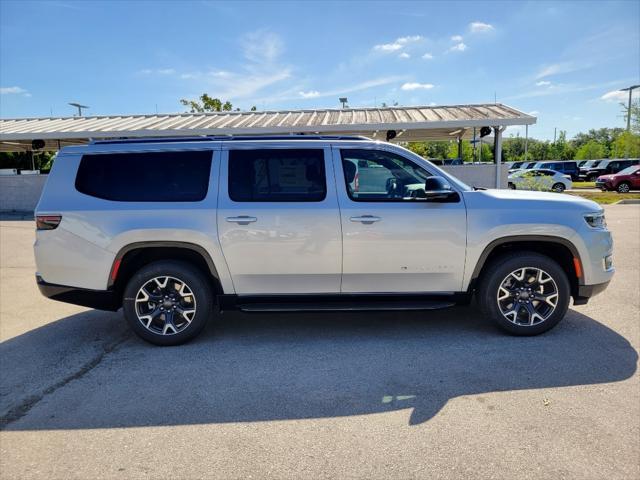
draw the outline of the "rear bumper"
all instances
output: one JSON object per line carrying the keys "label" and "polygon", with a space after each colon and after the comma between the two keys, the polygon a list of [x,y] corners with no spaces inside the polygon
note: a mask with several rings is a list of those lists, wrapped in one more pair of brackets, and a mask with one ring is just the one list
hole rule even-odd
{"label": "rear bumper", "polygon": [[39,275],[35,275],[39,290],[46,297],[58,301],[92,308],[102,310],[117,311],[121,306],[121,300],[114,290],[94,290],[47,283]]}
{"label": "rear bumper", "polygon": [[574,298],[574,305],[582,305],[587,304],[588,300],[592,297],[597,295],[603,292],[608,286],[610,282],[608,281],[603,283],[591,285],[580,285],[578,288],[578,294]]}

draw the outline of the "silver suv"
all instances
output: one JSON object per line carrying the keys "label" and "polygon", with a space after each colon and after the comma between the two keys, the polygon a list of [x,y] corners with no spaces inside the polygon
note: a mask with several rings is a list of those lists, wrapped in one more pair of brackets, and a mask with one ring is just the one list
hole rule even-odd
{"label": "silver suv", "polygon": [[225,310],[264,311],[428,310],[469,302],[474,294],[483,313],[510,334],[535,335],[554,327],[565,316],[571,296],[577,305],[605,289],[613,274],[612,242],[601,207],[590,201],[562,194],[471,188],[403,147],[358,137],[289,136],[285,137],[211,137],[102,141],[60,150],[37,207],[36,276],[41,293],[53,299],[96,308],[122,311],[132,328],[141,338],[158,345],[177,345],[196,336],[210,318]]}

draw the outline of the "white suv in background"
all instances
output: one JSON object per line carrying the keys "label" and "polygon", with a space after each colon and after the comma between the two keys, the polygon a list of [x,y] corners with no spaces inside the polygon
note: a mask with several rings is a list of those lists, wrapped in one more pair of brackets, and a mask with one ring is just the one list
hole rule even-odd
{"label": "white suv in background", "polygon": [[587,199],[550,193],[472,189],[403,147],[358,137],[289,136],[285,137],[212,137],[103,141],[60,150],[37,207],[36,276],[41,292],[52,299],[98,308],[122,311],[135,333],[157,345],[176,345],[197,336],[210,318],[225,310],[264,311],[426,310],[467,302],[475,295],[484,314],[513,335],[535,335],[554,327],[564,316],[572,296],[576,305],[605,289],[613,274],[612,242],[601,207]]}

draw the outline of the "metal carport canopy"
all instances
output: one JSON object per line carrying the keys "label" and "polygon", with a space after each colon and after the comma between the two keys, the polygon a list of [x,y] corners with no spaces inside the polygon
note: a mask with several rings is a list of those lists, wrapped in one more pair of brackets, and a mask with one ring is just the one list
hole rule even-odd
{"label": "metal carport canopy", "polygon": [[386,131],[395,130],[397,135],[393,141],[399,142],[472,138],[474,127],[504,127],[514,125],[529,125],[537,123],[535,117],[503,104],[471,104],[467,105],[432,106],[397,106],[381,108],[364,108],[231,112],[101,116],[85,117],[58,117],[11,119],[0,119],[0,151],[22,151],[31,149],[31,140],[45,140],[47,150],[56,150],[64,145],[87,143],[90,139],[214,135],[255,135],[307,133],[330,135],[361,135],[386,141]]}

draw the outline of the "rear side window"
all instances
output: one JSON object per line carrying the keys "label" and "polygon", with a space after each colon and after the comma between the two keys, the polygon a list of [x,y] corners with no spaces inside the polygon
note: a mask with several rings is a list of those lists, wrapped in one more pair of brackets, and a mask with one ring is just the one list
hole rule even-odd
{"label": "rear side window", "polygon": [[203,200],[207,195],[211,165],[212,151],[174,151],[168,152],[127,153],[84,155],[80,163],[75,184],[77,190],[87,195],[113,201],[140,202],[194,202]]}
{"label": "rear side window", "polygon": [[229,195],[232,200],[238,202],[320,202],[326,197],[326,179],[324,163],[324,151],[320,149],[259,149],[255,150],[229,150]]}

